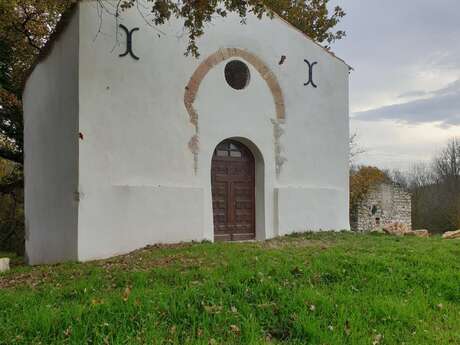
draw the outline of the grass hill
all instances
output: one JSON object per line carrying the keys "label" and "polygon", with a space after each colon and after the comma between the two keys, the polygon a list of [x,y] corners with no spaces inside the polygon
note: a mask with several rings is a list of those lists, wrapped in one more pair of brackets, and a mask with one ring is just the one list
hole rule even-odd
{"label": "grass hill", "polygon": [[217,244],[184,244],[173,246],[155,246],[113,259],[88,263],[73,263],[51,266],[29,267],[20,264],[20,259],[14,258],[15,266],[11,271],[0,276],[0,344],[274,344],[343,344],[384,345],[460,344],[460,241],[444,241],[437,237],[430,239],[388,237],[383,235],[361,235],[350,233],[321,233],[300,235],[259,243]]}

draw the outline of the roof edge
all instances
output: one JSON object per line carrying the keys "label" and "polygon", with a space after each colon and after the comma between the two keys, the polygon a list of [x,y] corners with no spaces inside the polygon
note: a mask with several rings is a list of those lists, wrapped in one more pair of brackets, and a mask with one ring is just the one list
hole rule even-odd
{"label": "roof edge", "polygon": [[[25,75],[25,77],[22,86],[23,93],[29,79],[36,67],[48,57],[54,46],[54,44],[65,30],[70,21],[77,9],[80,2],[87,1],[89,0],[73,0],[68,9],[63,13],[61,18],[57,24],[55,29],[44,46],[39,53]],[[268,9],[272,12],[273,16],[279,19],[286,24],[303,35],[306,38],[323,50],[325,52],[344,64],[352,71],[354,69],[344,60],[339,57],[331,51],[327,49],[318,42],[299,29],[291,23],[272,10]]]}
{"label": "roof edge", "polygon": [[67,27],[71,19],[77,10],[80,0],[74,0],[66,11],[62,15],[54,30],[51,34],[48,40],[39,53],[25,75],[22,85],[22,92],[24,92],[27,83],[32,74],[37,66],[42,62],[49,56],[53,49],[55,43],[60,37],[63,33]]}
{"label": "roof edge", "polygon": [[305,38],[309,40],[320,48],[328,54],[330,55],[344,64],[348,67],[351,72],[355,69],[350,65],[343,59],[337,56],[335,53],[321,45],[320,43],[312,38],[304,32],[278,14],[272,10],[274,17],[278,18],[279,19],[292,28],[302,34]]}

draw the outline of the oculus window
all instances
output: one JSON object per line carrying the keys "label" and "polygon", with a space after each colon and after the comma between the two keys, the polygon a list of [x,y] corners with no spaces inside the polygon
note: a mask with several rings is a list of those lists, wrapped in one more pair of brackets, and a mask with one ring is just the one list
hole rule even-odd
{"label": "oculus window", "polygon": [[226,64],[225,71],[225,78],[228,84],[234,89],[238,90],[242,90],[247,87],[250,81],[250,72],[248,66],[243,62],[238,60],[234,60]]}

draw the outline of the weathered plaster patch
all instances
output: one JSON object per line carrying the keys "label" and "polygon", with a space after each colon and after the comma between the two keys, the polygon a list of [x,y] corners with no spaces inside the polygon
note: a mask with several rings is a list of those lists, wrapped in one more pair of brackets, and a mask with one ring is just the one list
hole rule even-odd
{"label": "weathered plaster patch", "polygon": [[[281,124],[286,118],[286,113],[283,92],[275,75],[265,63],[258,57],[254,54],[238,48],[222,48],[212,54],[200,64],[193,74],[185,88],[184,100],[184,104],[188,112],[191,124],[195,127],[195,137],[198,138],[199,131],[199,115],[194,107],[194,103],[201,83],[210,70],[220,63],[233,57],[238,57],[246,61],[254,67],[266,82],[273,97],[276,110],[276,118]],[[189,142],[189,147],[194,155],[195,165],[195,173],[198,168],[198,158],[199,146],[198,139],[191,145]],[[279,163],[281,167],[284,161],[279,154]],[[191,142],[195,139],[192,138]]]}
{"label": "weathered plaster patch", "polygon": [[287,162],[287,160],[283,155],[283,151],[284,151],[283,147],[281,143],[281,138],[285,133],[284,129],[282,128],[282,124],[284,124],[284,120],[272,119],[271,121],[273,125],[274,145],[275,156],[276,172],[278,178],[280,176],[283,165]]}
{"label": "weathered plaster patch", "polygon": [[194,157],[194,168],[195,174],[197,173],[198,169],[198,165],[199,145],[199,138],[198,134],[195,134],[190,140],[188,144],[189,148],[192,153]]}

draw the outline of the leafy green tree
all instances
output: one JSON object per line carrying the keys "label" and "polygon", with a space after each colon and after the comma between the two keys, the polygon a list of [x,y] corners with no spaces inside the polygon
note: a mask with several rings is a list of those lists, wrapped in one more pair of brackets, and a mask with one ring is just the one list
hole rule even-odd
{"label": "leafy green tree", "polygon": [[[346,32],[339,30],[334,32],[333,29],[345,15],[343,9],[337,6],[330,14],[328,6],[329,0],[239,0],[199,0],[191,1],[158,0],[149,2],[153,2],[151,12],[154,24],[163,24],[172,17],[184,18],[184,29],[188,33],[189,43],[186,54],[199,55],[197,39],[204,34],[205,25],[211,22],[215,16],[225,17],[230,13],[237,13],[240,17],[243,24],[250,12],[260,18],[266,15],[271,17],[276,13],[313,39],[327,46],[333,42],[344,37]],[[145,0],[118,0],[114,13],[117,17],[123,10],[131,8],[140,9],[145,6]],[[109,10],[102,0],[98,0],[99,5],[104,9]]]}
{"label": "leafy green tree", "polygon": [[21,187],[14,184],[14,181],[20,180],[21,169],[19,165],[8,160],[0,159],[0,179],[8,188],[4,188],[3,193],[0,193],[0,251],[14,251],[21,256],[24,252],[24,218],[23,195],[23,191]]}
{"label": "leafy green tree", "polygon": [[45,44],[60,17],[61,13],[69,6],[70,1],[42,0],[0,0],[0,157],[17,163],[22,164],[23,158],[23,127],[21,95],[23,82],[28,71],[36,57]]}

